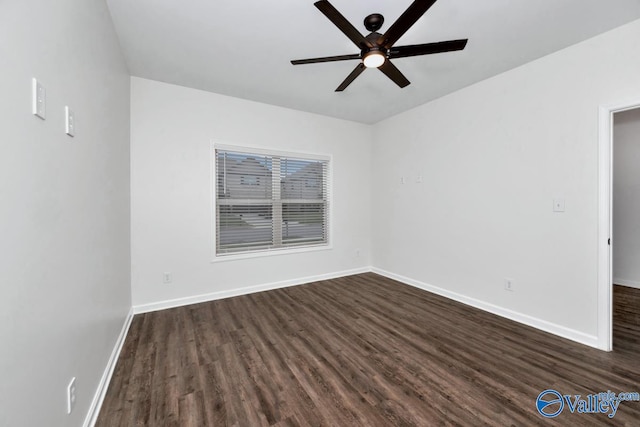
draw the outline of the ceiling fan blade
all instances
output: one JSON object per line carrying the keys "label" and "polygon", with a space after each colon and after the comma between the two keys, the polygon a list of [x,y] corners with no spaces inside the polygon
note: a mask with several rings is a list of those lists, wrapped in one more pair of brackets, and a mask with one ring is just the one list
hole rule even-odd
{"label": "ceiling fan blade", "polygon": [[361,49],[373,47],[373,44],[369,41],[334,7],[326,0],[322,0],[314,3],[315,6],[331,21],[355,44]]}
{"label": "ceiling fan blade", "polygon": [[415,0],[395,22],[389,28],[386,33],[378,38],[378,45],[382,46],[388,49],[424,14],[437,0]]}
{"label": "ceiling fan blade", "polygon": [[349,60],[360,59],[360,54],[350,54],[344,55],[325,57],[313,58],[307,59],[293,60],[290,62],[294,65],[309,64],[316,63],[329,62]]}
{"label": "ceiling fan blade", "polygon": [[363,63],[359,63],[355,68],[340,85],[335,91],[338,92],[344,91],[360,74],[364,71],[365,67]]}
{"label": "ceiling fan blade", "polygon": [[401,73],[399,69],[394,66],[388,59],[378,69],[386,75],[400,87],[403,88],[410,84],[409,80]]}
{"label": "ceiling fan blade", "polygon": [[389,53],[389,58],[399,58],[423,55],[441,53],[446,52],[463,50],[467,43],[468,39],[461,39],[459,40],[454,40],[432,43],[392,47]]}

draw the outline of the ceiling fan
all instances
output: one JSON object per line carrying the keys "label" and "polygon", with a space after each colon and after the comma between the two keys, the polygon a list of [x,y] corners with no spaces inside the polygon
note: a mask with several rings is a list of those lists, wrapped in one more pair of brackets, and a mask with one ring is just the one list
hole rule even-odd
{"label": "ceiling fan", "polygon": [[336,88],[336,92],[343,91],[367,68],[377,68],[398,85],[402,89],[411,83],[391,62],[392,59],[462,50],[466,46],[468,39],[463,39],[413,45],[393,46],[408,29],[434,4],[437,0],[415,0],[399,18],[389,28],[384,35],[377,32],[383,25],[384,18],[381,14],[375,13],[367,16],[364,20],[365,28],[371,33],[364,37],[339,11],[326,0],[321,0],[313,4],[331,21],[360,49],[360,53],[334,56],[295,60],[290,61],[294,65],[318,63],[359,59],[361,61],[340,85]]}

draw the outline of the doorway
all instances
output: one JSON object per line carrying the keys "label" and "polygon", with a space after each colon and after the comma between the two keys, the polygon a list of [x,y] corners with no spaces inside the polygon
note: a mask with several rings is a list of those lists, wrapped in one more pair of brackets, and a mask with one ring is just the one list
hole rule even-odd
{"label": "doorway", "polygon": [[[627,103],[600,107],[599,140],[599,226],[598,249],[598,348],[610,352],[613,348],[613,293],[614,273],[613,248],[616,243],[611,240],[615,237],[613,222],[614,218],[614,138],[614,129],[616,122],[625,124],[624,128],[618,128],[617,133],[630,131],[635,125],[634,121],[636,117],[640,120],[640,99]],[[633,268],[627,269],[627,260],[620,258],[615,265],[617,274],[628,274],[635,275]],[[617,207],[616,214],[624,207],[625,203],[621,195],[616,199]],[[616,280],[622,280],[640,283],[640,277],[634,278],[616,277]],[[630,139],[624,136],[625,149],[633,151],[635,147],[626,140]],[[634,172],[624,168],[626,174],[625,180],[631,179]],[[618,233],[622,232],[624,224],[616,224]],[[623,159],[622,163],[627,163],[627,159]],[[625,248],[620,246],[617,252]],[[619,181],[615,180],[618,187]]]}
{"label": "doorway", "polygon": [[640,297],[640,224],[640,198],[639,194],[640,186],[640,118],[640,107],[615,113],[613,117],[612,218],[612,304],[612,349],[620,348],[629,341],[633,341],[634,333],[637,329],[638,307],[637,303]]}

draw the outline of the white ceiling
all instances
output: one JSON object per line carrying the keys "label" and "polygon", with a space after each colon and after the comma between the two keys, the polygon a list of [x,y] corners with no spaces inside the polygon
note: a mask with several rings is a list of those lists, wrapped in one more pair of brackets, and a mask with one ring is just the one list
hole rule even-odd
{"label": "white ceiling", "polygon": [[[129,69],[132,75],[275,105],[366,123],[373,123],[639,18],[640,0],[439,0],[395,45],[427,43],[451,39],[470,38],[465,51],[398,59],[393,62],[412,83],[402,90],[378,70],[368,69],[341,94],[333,91],[358,63],[351,61],[292,66],[289,60],[354,53],[359,51],[313,4],[314,0],[226,0],[107,0]],[[361,1],[331,0],[332,4],[359,30],[366,35],[362,20],[370,13],[383,13],[386,23],[379,32],[384,33],[412,1],[373,0]]]}

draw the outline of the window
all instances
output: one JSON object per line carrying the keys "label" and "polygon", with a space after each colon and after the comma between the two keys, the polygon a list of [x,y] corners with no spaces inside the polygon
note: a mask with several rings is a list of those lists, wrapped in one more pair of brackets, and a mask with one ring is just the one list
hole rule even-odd
{"label": "window", "polygon": [[241,184],[244,185],[259,185],[259,177],[254,175],[250,175],[244,176],[245,175],[241,176]]}
{"label": "window", "polygon": [[269,153],[246,152],[241,149],[223,149],[219,147],[215,149],[215,180],[216,192],[215,196],[216,256],[222,255],[323,245],[328,244],[328,219],[329,215],[328,182],[329,159],[323,157]]}

